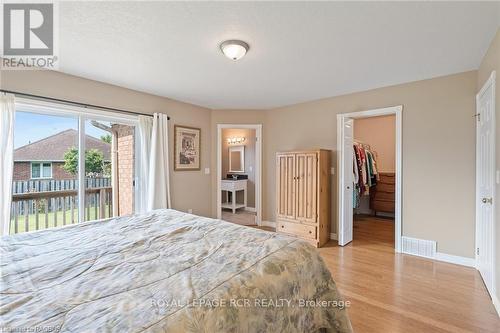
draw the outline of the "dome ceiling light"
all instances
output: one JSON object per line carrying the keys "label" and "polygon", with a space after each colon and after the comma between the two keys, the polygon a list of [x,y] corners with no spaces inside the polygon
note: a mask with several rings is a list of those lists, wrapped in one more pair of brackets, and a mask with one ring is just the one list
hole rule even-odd
{"label": "dome ceiling light", "polygon": [[249,49],[249,45],[245,42],[240,40],[227,40],[220,44],[220,48],[223,54],[228,58],[234,61],[241,59],[247,53]]}

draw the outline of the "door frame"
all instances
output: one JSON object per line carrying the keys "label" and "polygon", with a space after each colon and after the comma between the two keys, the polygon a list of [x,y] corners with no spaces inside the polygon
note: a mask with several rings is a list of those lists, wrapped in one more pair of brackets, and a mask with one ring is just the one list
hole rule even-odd
{"label": "door frame", "polygon": [[262,124],[217,124],[217,171],[216,175],[217,191],[216,197],[217,215],[217,219],[221,219],[222,216],[221,205],[222,196],[221,191],[222,167],[222,153],[221,149],[222,143],[222,129],[255,129],[256,133],[255,169],[255,196],[256,222],[259,227],[262,223]]}
{"label": "door frame", "polygon": [[[492,106],[493,110],[492,115],[492,128],[493,170],[492,199],[493,199],[491,208],[493,213],[492,216],[492,255],[491,259],[492,279],[492,284],[490,292],[492,299],[496,294],[496,244],[496,215],[495,217],[496,209],[496,151],[496,108],[496,71],[492,71],[488,79],[484,84],[481,89],[476,95],[476,116],[480,114],[479,105],[479,101],[480,97],[490,86],[492,90]],[[479,269],[478,260],[479,260],[478,251],[480,245],[479,232],[479,212],[482,199],[479,192],[479,171],[480,166],[477,152],[479,151],[479,138],[478,123],[476,120],[476,193],[475,197],[476,201],[475,239],[475,263],[476,269]]]}
{"label": "door frame", "polygon": [[337,185],[337,235],[340,242],[343,235],[344,212],[342,208],[344,205],[344,174],[347,170],[344,170],[344,151],[343,147],[344,143],[344,133],[343,126],[345,118],[360,119],[388,115],[395,115],[396,135],[395,159],[396,165],[395,176],[396,180],[395,201],[395,252],[401,252],[402,236],[402,117],[403,105],[389,107],[369,110],[356,112],[337,114]]}

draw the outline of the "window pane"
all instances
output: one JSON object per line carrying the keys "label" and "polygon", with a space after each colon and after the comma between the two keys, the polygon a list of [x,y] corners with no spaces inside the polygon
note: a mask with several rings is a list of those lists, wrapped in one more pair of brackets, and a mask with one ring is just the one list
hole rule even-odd
{"label": "window pane", "polygon": [[[14,141],[14,160],[10,234],[13,234],[62,226],[78,222],[78,201],[77,197],[78,187],[78,119],[74,117],[55,116],[23,111],[22,106],[18,106],[15,116]],[[44,192],[56,193],[64,190],[64,196],[44,196]],[[32,163],[28,161],[42,161]]]}
{"label": "window pane", "polygon": [[40,178],[40,164],[38,163],[32,163],[32,178]]}
{"label": "window pane", "polygon": [[44,178],[51,178],[52,176],[51,167],[51,163],[44,163],[42,173]]}

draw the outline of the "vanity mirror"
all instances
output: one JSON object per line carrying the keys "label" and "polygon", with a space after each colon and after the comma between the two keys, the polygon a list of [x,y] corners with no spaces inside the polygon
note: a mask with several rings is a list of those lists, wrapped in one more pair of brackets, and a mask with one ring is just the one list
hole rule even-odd
{"label": "vanity mirror", "polygon": [[230,147],[229,148],[229,172],[236,172],[240,173],[244,172],[244,146],[232,146]]}

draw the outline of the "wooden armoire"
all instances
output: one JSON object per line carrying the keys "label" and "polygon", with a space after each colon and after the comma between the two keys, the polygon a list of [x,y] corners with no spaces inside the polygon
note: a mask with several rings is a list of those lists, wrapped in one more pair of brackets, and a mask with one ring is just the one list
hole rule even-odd
{"label": "wooden armoire", "polygon": [[330,233],[330,158],[331,152],[327,150],[313,150],[309,151],[278,152],[276,156],[276,231],[301,238],[310,242],[316,247],[320,247],[329,241]]}

